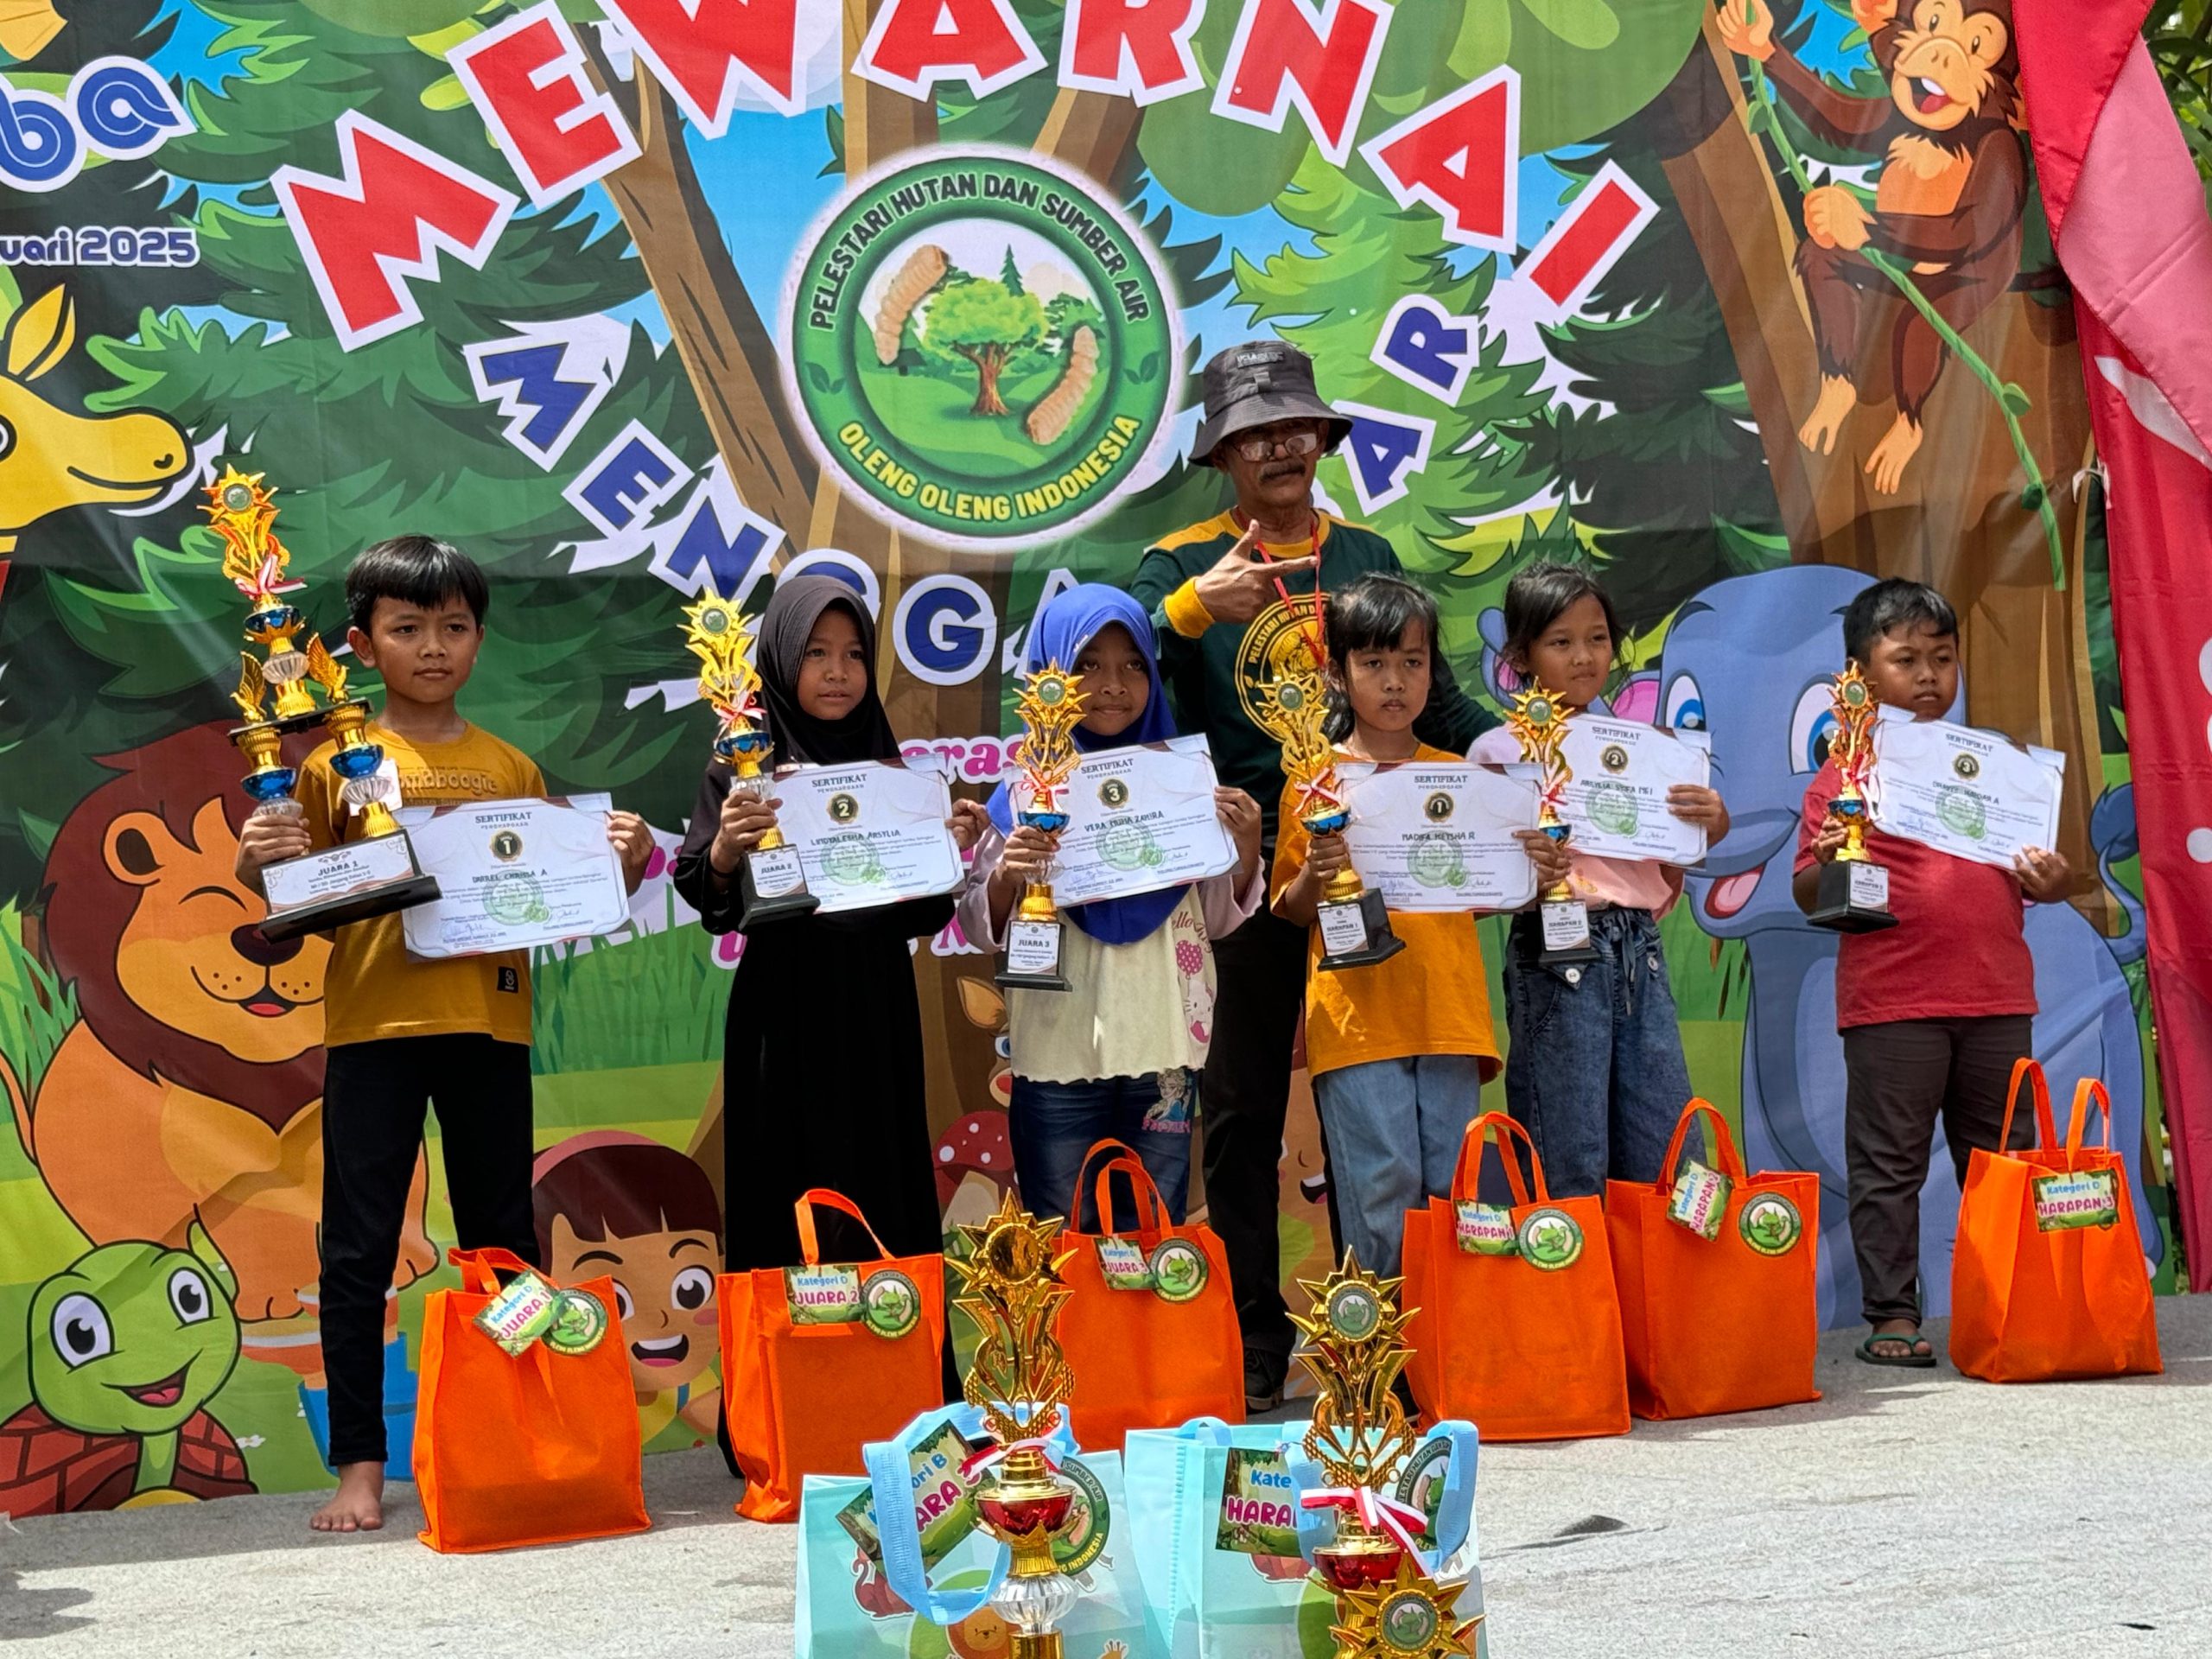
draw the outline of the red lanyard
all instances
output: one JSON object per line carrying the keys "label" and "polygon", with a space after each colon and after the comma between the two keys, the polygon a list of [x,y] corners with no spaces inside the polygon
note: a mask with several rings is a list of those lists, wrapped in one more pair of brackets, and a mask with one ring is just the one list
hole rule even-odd
{"label": "red lanyard", "polygon": [[[1313,571],[1313,613],[1303,629],[1309,655],[1316,669],[1325,673],[1328,660],[1322,620],[1325,598],[1319,576],[1319,565],[1323,520],[1319,511],[1310,508],[1314,524],[1309,544],[1309,556],[1314,560]],[[1289,615],[1296,616],[1296,606],[1280,574],[1274,578],[1274,584]],[[1232,508],[1231,518],[1241,534],[1251,526],[1251,520],[1239,509]],[[1272,565],[1277,560],[1255,537],[1252,546],[1262,559]]]}

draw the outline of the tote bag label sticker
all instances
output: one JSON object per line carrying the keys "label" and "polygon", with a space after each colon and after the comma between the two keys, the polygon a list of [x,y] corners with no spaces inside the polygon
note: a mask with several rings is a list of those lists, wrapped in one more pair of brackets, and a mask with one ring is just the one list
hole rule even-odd
{"label": "tote bag label sticker", "polygon": [[[915,1519],[925,1567],[933,1568],[974,1530],[978,1522],[975,1503],[976,1480],[963,1478],[961,1466],[976,1448],[949,1425],[941,1425],[908,1453]],[[870,1560],[880,1564],[881,1549],[872,1490],[864,1490],[838,1511],[837,1520]]]}
{"label": "tote bag label sticker", "polygon": [[1755,1252],[1772,1257],[1785,1255],[1796,1245],[1802,1235],[1802,1219],[1794,1202],[1778,1193],[1764,1192],[1751,1197],[1738,1214],[1738,1233],[1744,1243]]}
{"label": "tote bag label sticker", "polygon": [[1098,1260],[1103,1281],[1111,1289],[1143,1291],[1154,1287],[1151,1267],[1141,1248],[1132,1241],[1109,1235],[1100,1239],[1097,1247]]}
{"label": "tote bag label sticker", "polygon": [[868,1278],[861,1293],[863,1322],[872,1332],[893,1340],[904,1337],[917,1328],[921,1318],[921,1294],[913,1280],[903,1272],[887,1268],[877,1271]]}
{"label": "tote bag label sticker", "polygon": [[791,1319],[794,1325],[814,1325],[856,1322],[863,1314],[858,1270],[851,1266],[785,1268],[785,1275]]}
{"label": "tote bag label sticker", "polygon": [[1250,1555],[1294,1557],[1299,1554],[1295,1527],[1297,1494],[1281,1448],[1268,1450],[1233,1447],[1227,1452],[1221,1510],[1215,1543],[1217,1549]]}
{"label": "tote bag label sticker", "polygon": [[2044,1232],[2093,1227],[2111,1228],[2119,1221],[2117,1173],[2110,1169],[2041,1176],[2031,1181],[2037,1228]]}
{"label": "tote bag label sticker", "polygon": [[567,1289],[557,1292],[555,1318],[542,1339],[554,1353],[571,1357],[595,1351],[609,1328],[609,1316],[604,1302],[594,1294],[579,1289]]}
{"label": "tote bag label sticker", "polygon": [[535,1273],[523,1272],[496,1293],[473,1320],[475,1325],[510,1355],[519,1356],[553,1327],[561,1313],[561,1295]]}
{"label": "tote bag label sticker", "polygon": [[1472,1201],[1461,1201],[1455,1205],[1456,1241],[1463,1252],[1484,1255],[1503,1256],[1516,1254],[1518,1247],[1515,1226],[1510,1211],[1501,1207]]}
{"label": "tote bag label sticker", "polygon": [[1210,1265],[1203,1251],[1190,1240],[1171,1238],[1163,1241],[1154,1251],[1148,1265],[1154,1291],[1161,1300],[1172,1303],[1185,1303],[1195,1299],[1205,1290],[1210,1276]]}
{"label": "tote bag label sticker", "polygon": [[1681,1169],[1669,1199],[1667,1217],[1707,1241],[1718,1237],[1733,1183],[1728,1176],[1693,1160],[1686,1161]]}

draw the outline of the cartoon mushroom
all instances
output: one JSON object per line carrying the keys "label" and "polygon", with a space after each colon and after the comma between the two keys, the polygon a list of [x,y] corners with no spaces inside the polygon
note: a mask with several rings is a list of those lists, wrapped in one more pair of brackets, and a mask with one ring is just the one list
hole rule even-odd
{"label": "cartoon mushroom", "polygon": [[979,1224],[995,1211],[1001,1196],[1014,1186],[1014,1165],[1006,1113],[980,1110],[964,1116],[950,1126],[935,1148],[938,1194],[947,1229],[961,1224]]}

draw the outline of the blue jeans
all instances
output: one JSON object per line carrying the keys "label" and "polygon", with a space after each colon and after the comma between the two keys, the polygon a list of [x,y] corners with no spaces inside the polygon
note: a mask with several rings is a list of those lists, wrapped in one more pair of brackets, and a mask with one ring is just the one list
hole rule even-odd
{"label": "blue jeans", "polygon": [[[1008,1122],[1015,1172],[1023,1204],[1039,1217],[1076,1217],[1074,1186],[1085,1154],[1101,1139],[1118,1139],[1134,1148],[1157,1186],[1172,1223],[1184,1222],[1188,1188],[1192,1132],[1196,1116],[1199,1077],[1195,1071],[1176,1070],[1133,1077],[1054,1083],[1014,1078]],[[1115,1222],[1124,1230],[1135,1227],[1134,1196],[1119,1176],[1113,1187]],[[1081,1197],[1079,1230],[1096,1232],[1099,1226],[1094,1183]]]}
{"label": "blue jeans", "polygon": [[1503,975],[1510,1041],[1505,1077],[1509,1110],[1528,1130],[1541,1156],[1550,1192],[1558,1197],[1601,1196],[1605,1180],[1656,1181],[1673,1130],[1691,1093],[1658,924],[1648,911],[1610,907],[1590,912],[1591,942],[1599,959],[1576,967],[1547,968],[1536,959],[1541,947],[1541,920],[1534,911],[1515,917]]}
{"label": "blue jeans", "polygon": [[1404,1214],[1433,1196],[1447,1196],[1465,1131],[1477,1112],[1481,1080],[1480,1064],[1473,1056],[1445,1055],[1373,1061],[1332,1070],[1312,1077],[1312,1087],[1326,1135],[1338,1196],[1338,1244],[1356,1253],[1362,1267],[1385,1278],[1399,1274]]}

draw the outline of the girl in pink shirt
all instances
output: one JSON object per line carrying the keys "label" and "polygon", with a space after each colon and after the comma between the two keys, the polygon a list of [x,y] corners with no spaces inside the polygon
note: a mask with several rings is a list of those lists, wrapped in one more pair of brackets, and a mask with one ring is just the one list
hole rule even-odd
{"label": "girl in pink shirt", "polygon": [[[1514,918],[1503,971],[1510,1042],[1505,1082],[1509,1109],[1535,1139],[1552,1191],[1563,1196],[1600,1195],[1606,1179],[1653,1181],[1691,1089],[1656,919],[1681,894],[1681,871],[1662,864],[1592,856],[1570,844],[1570,887],[1589,908],[1590,936],[1598,960],[1576,965],[1545,966],[1540,918],[1533,906]],[[1516,575],[1504,596],[1505,660],[1525,680],[1541,684],[1579,713],[1603,694],[1623,637],[1611,601],[1593,577],[1579,568],[1542,562]],[[1705,828],[1709,844],[1726,836],[1730,820],[1717,791],[1680,784],[1669,791],[1669,810]],[[1510,732],[1497,729],[1478,739],[1470,759],[1501,762],[1521,758]]]}

